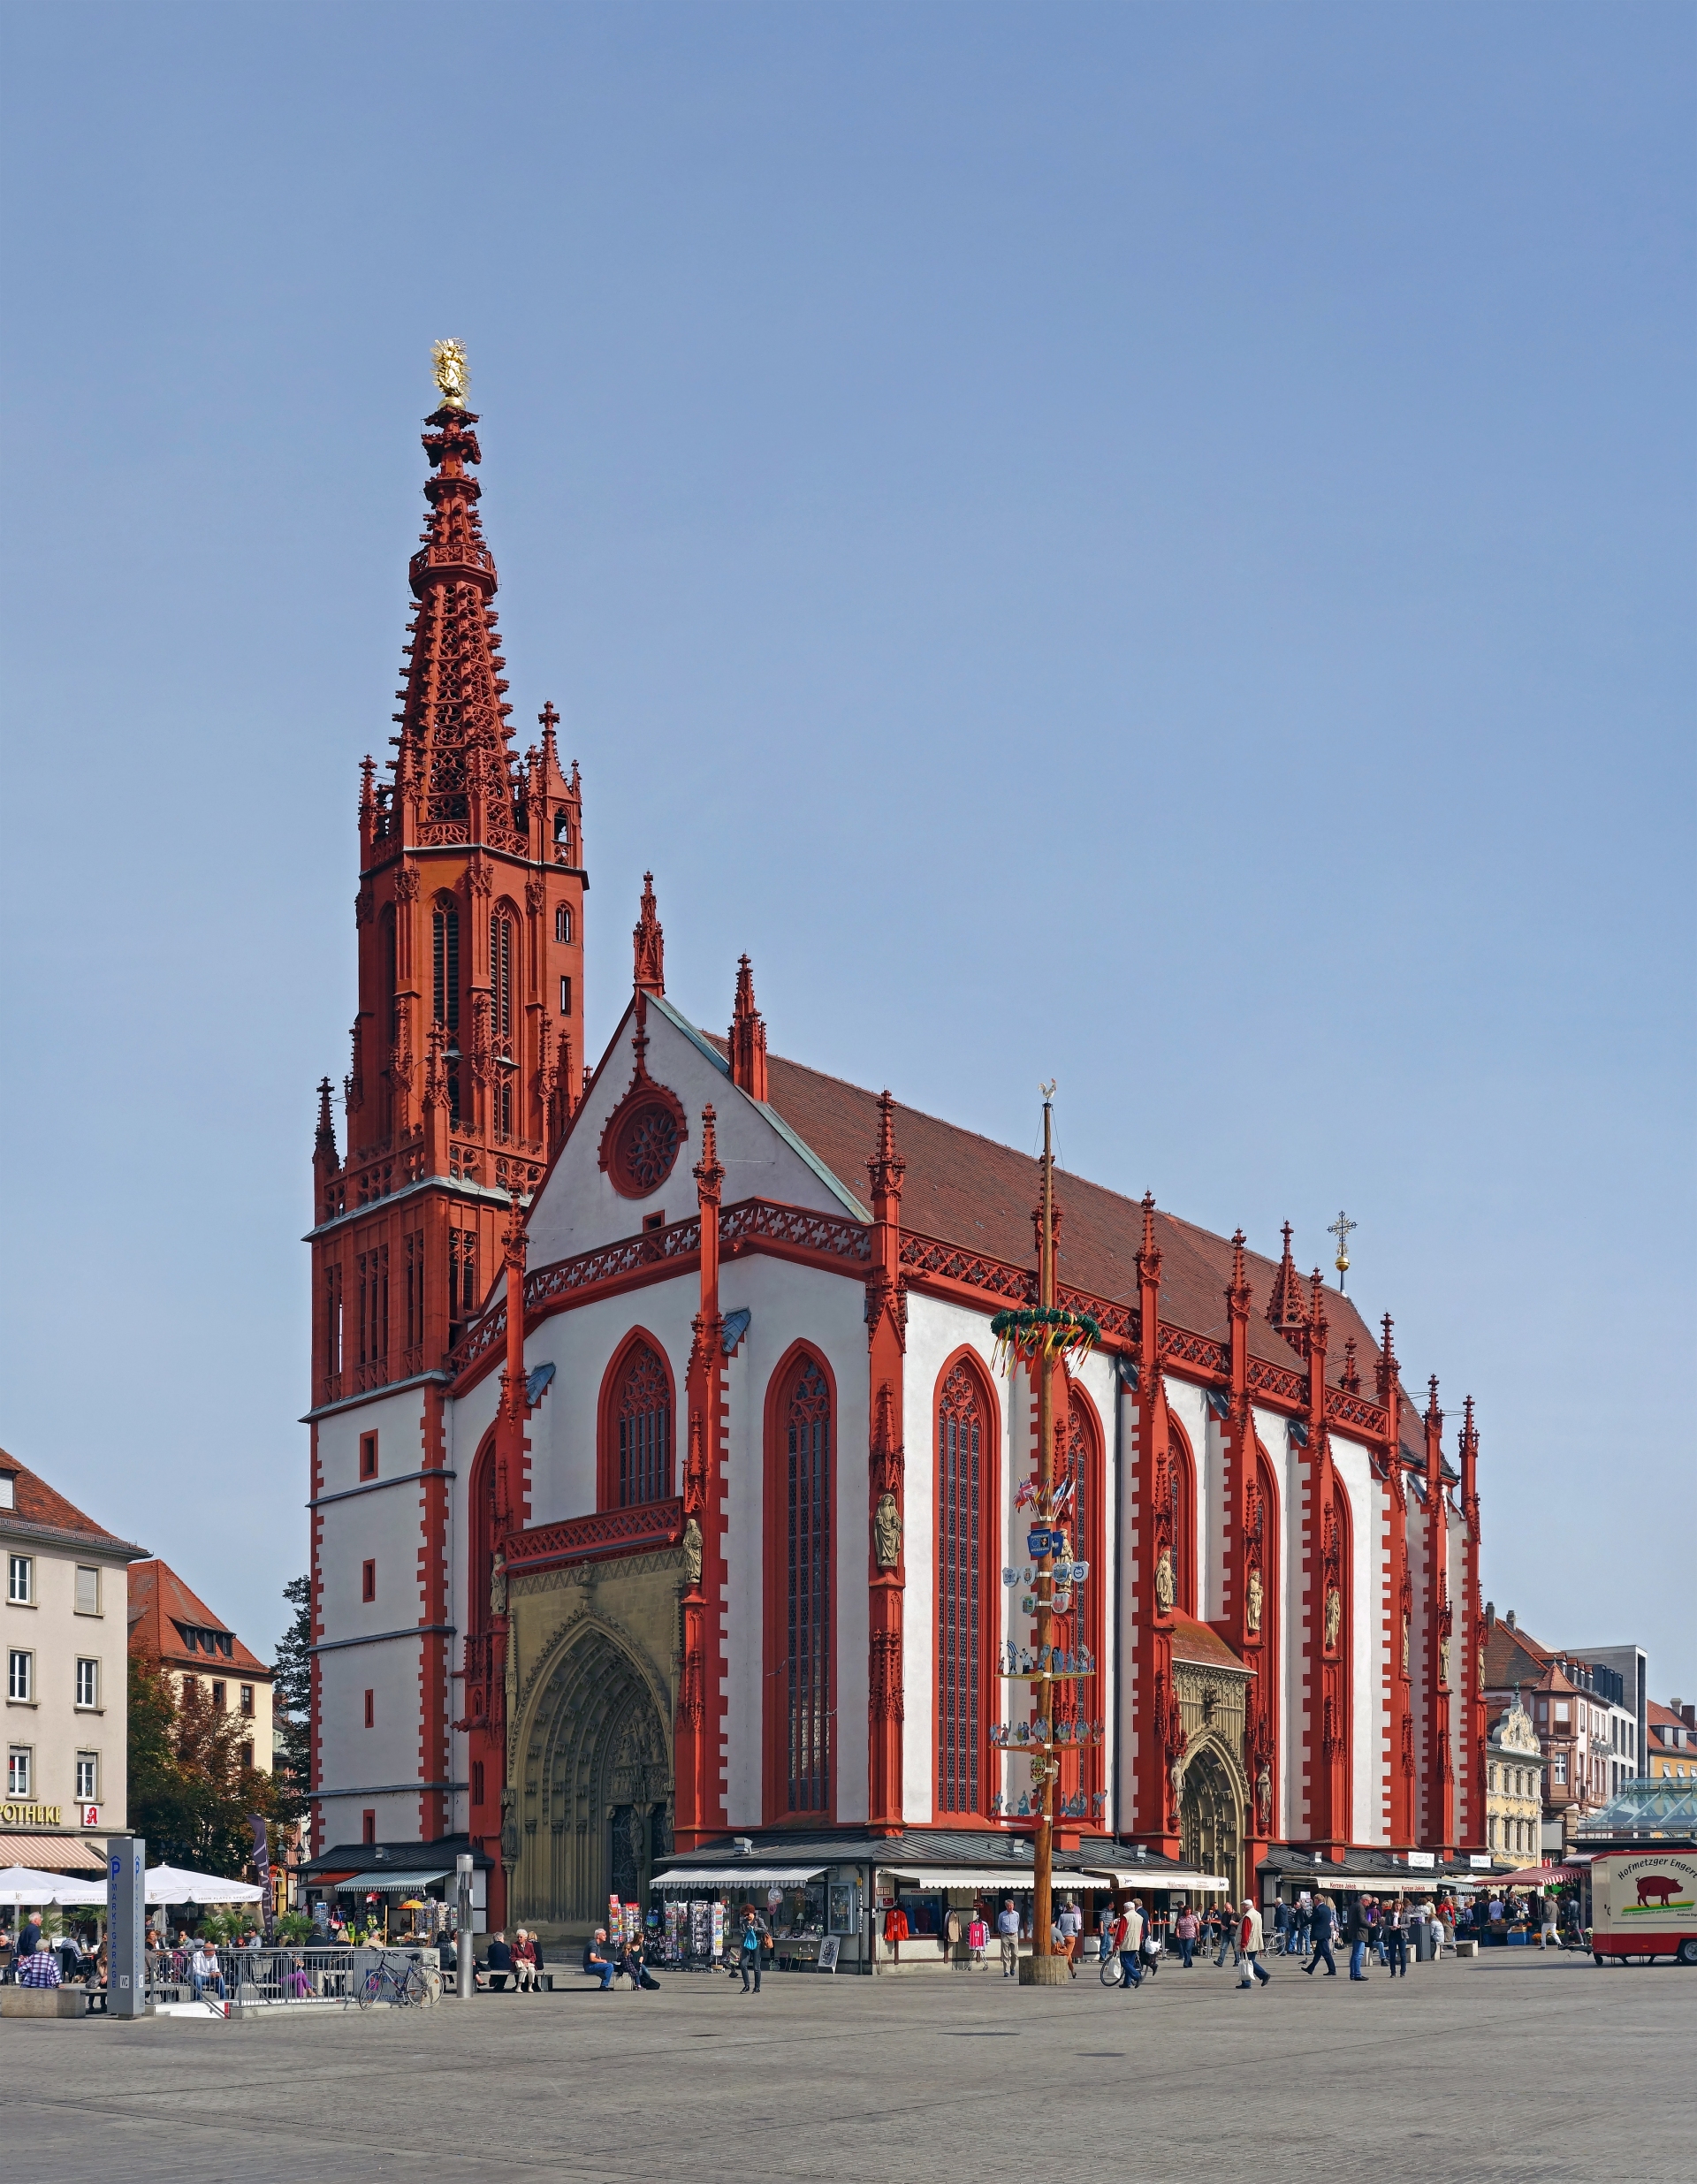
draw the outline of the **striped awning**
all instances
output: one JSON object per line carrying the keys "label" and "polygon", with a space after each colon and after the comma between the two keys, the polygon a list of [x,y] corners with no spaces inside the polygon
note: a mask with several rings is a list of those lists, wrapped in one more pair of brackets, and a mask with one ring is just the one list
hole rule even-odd
{"label": "striped awning", "polygon": [[0,1866],[19,1865],[47,1871],[104,1874],[106,1868],[105,1842],[81,1837],[24,1834],[0,1834]]}

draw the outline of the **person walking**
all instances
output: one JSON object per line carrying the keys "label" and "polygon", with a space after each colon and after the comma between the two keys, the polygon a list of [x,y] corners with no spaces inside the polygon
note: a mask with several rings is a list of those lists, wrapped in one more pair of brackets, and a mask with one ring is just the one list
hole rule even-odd
{"label": "person walking", "polygon": [[1230,1906],[1221,1905],[1218,1914],[1219,1948],[1214,1961],[1216,1968],[1221,1968],[1229,1948],[1232,1952],[1234,1969],[1241,1963],[1241,1952],[1237,1942],[1240,1921]]}
{"label": "person walking", "polygon": [[1083,1918],[1075,1899],[1069,1897],[1064,1902],[1056,1922],[1062,1951],[1066,1956],[1071,1977],[1077,1977],[1077,1960],[1083,1937]]}
{"label": "person walking", "polygon": [[1295,1952],[1299,1958],[1306,1959],[1309,1952],[1313,1902],[1311,1894],[1305,1890],[1300,1895],[1292,1910],[1292,1928]]}
{"label": "person walking", "polygon": [[1315,1898],[1311,1908],[1310,1927],[1313,1952],[1303,1969],[1309,1976],[1323,1963],[1328,1976],[1337,1976],[1337,1969],[1331,1947],[1336,1926],[1335,1910],[1329,1899],[1322,1895]]}
{"label": "person walking", "polygon": [[1365,1963],[1370,1929],[1366,1918],[1361,1898],[1357,1894],[1352,1897],[1345,1915],[1344,1937],[1350,1947],[1350,1979],[1359,1982],[1366,1980]]}
{"label": "person walking", "polygon": [[1251,1989],[1259,1982],[1262,1986],[1270,1983],[1270,1975],[1259,1961],[1264,1947],[1264,1928],[1260,1913],[1252,1899],[1245,1899],[1241,1907],[1241,1919],[1237,1935],[1239,1956],[1245,1975],[1238,1983],[1240,1989]]}
{"label": "person walking", "polygon": [[1384,1923],[1385,1942],[1390,1977],[1407,1976],[1408,1948],[1411,1914],[1406,1898],[1399,1897],[1390,1907]]}
{"label": "person walking", "polygon": [[1199,1929],[1199,1921],[1194,1910],[1187,1904],[1180,1912],[1175,1926],[1175,1937],[1177,1941],[1182,1953],[1183,1968],[1192,1968],[1193,1952]]}
{"label": "person walking", "polygon": [[1274,1914],[1275,1937],[1272,1953],[1282,1955],[1287,1952],[1291,1928],[1291,1910],[1281,1896],[1275,1902]]}
{"label": "person walking", "polygon": [[744,1906],[742,1929],[739,1939],[739,1956],[743,1994],[761,1992],[762,1954],[766,1930],[765,1923],[754,1906]]}
{"label": "person walking", "polygon": [[1122,1975],[1122,1992],[1141,1986],[1143,1975],[1141,1949],[1145,1922],[1139,1899],[1133,1899],[1122,1911],[1115,1938],[1115,1947],[1120,1958]]}
{"label": "person walking", "polygon": [[1002,1975],[1017,1979],[1020,1920],[1013,1899],[1007,1899],[996,1921]]}

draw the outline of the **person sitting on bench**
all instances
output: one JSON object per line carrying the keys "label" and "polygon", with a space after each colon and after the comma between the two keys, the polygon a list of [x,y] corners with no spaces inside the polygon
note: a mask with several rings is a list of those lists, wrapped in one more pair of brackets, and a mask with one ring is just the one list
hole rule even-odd
{"label": "person sitting on bench", "polygon": [[506,1942],[504,1929],[494,1934],[489,1945],[484,1972],[491,1990],[496,1991],[503,1990],[513,1972],[514,1960],[511,1946]]}
{"label": "person sitting on bench", "polygon": [[591,1940],[584,1945],[582,1968],[587,1975],[598,1976],[602,1991],[611,1990],[619,1969],[619,1960],[607,1950],[607,1935],[605,1928],[597,1928]]}

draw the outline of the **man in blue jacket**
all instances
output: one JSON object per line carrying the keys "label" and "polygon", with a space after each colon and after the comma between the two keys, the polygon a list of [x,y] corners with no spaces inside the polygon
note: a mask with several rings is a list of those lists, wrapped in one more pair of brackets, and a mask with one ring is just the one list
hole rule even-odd
{"label": "man in blue jacket", "polygon": [[1313,1955],[1304,1968],[1305,1975],[1312,1975],[1317,1967],[1323,1962],[1328,1976],[1336,1976],[1337,1969],[1331,1948],[1336,1923],[1334,1907],[1325,1896],[1317,1896],[1313,1904],[1310,1915],[1310,1932],[1313,1946]]}

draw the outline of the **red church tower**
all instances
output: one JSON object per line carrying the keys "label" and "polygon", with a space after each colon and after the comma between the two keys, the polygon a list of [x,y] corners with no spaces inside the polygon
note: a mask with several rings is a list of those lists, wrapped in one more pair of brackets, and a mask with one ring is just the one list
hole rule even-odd
{"label": "red church tower", "polygon": [[[447,1354],[499,1276],[513,1195],[529,1196],[563,1137],[582,1088],[583,863],[579,776],[561,772],[552,705],[542,711],[540,742],[520,757],[513,747],[494,606],[497,570],[480,529],[476,416],[466,407],[464,356],[450,343],[437,352],[441,405],[427,420],[429,520],[408,569],[415,600],[387,780],[365,758],[359,805],[358,1002],[346,1091],[346,1148],[338,1155],[328,1078],[320,1085],[312,1233],[314,1495],[320,1494],[316,1419],[377,1391],[425,1383],[423,1445],[409,1465],[422,1473],[430,1536],[448,1537],[446,1480],[433,1488],[428,1474],[445,1466],[442,1405]],[[430,1841],[446,1830],[450,1660],[445,1564],[420,1552],[417,1607],[424,1643],[421,1782],[421,1838]],[[321,1601],[317,1522],[314,1526],[315,1618]]]}

